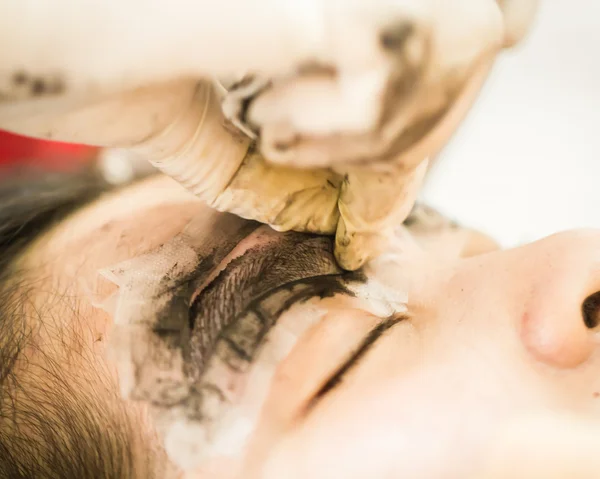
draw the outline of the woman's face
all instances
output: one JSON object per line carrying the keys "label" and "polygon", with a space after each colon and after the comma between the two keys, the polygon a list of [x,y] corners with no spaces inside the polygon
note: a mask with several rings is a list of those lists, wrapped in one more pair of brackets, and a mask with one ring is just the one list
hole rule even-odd
{"label": "woman's face", "polygon": [[[246,359],[247,366],[235,378],[233,389],[246,391],[247,404],[260,405],[243,440],[231,439],[233,457],[228,457],[226,446],[215,449],[193,477],[230,477],[243,471],[244,477],[291,478],[361,478],[368,477],[453,478],[478,477],[493,447],[511,425],[533,415],[565,413],[600,421],[600,359],[596,326],[600,314],[590,296],[600,290],[600,232],[580,231],[561,234],[509,251],[491,251],[487,244],[460,241],[463,233],[428,234],[415,225],[413,232],[425,250],[406,250],[399,261],[383,261],[365,271],[360,294],[316,295],[283,309],[260,351]],[[166,178],[153,178],[86,208],[40,240],[26,256],[26,263],[36,266],[40,281],[34,304],[57,309],[65,326],[85,322],[98,368],[110,363],[104,346],[115,330],[111,314],[90,305],[115,292],[115,286],[99,277],[98,270],[153,251],[176,236],[193,217],[218,217]],[[384,317],[367,305],[381,283],[407,300],[407,311]],[[270,257],[284,250],[285,237],[262,228],[245,235],[255,243],[271,243]],[[48,300],[59,285],[66,288],[77,309]],[[253,247],[238,250],[242,263],[258,264]],[[157,421],[171,433],[167,408],[158,408]],[[283,270],[296,268],[300,259],[282,255]],[[69,367],[85,377],[90,364],[73,362]],[[210,273],[195,299],[216,280]],[[234,281],[228,294],[244,296]],[[220,232],[205,230],[206,242]],[[141,407],[133,398],[130,406],[133,412]],[[239,263],[233,260],[222,275]]]}
{"label": "woman's face", "polygon": [[[600,234],[587,230],[557,235],[524,247],[440,264],[425,263],[421,275],[417,264],[408,293],[408,318],[387,331],[335,389],[310,410],[291,421],[282,439],[277,438],[272,444],[277,454],[277,472],[268,477],[478,477],[476,470],[508,428],[523,419],[545,413],[574,413],[591,420],[600,418],[600,364],[598,333],[594,326],[600,311],[592,311],[587,327],[582,316],[582,302],[600,288]],[[289,370],[302,369],[309,355],[314,371],[327,361],[339,333],[334,329],[322,334],[319,344],[308,338],[289,356]],[[279,388],[274,384],[271,408],[281,408],[285,397],[297,388],[292,373]],[[354,329],[368,331],[370,324],[354,317]],[[320,327],[329,328],[325,321]]]}

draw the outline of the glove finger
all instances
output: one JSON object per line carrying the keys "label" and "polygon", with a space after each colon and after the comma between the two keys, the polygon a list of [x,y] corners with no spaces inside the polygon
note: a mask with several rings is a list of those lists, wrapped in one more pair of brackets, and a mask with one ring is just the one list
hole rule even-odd
{"label": "glove finger", "polygon": [[190,105],[196,88],[196,81],[186,79],[146,86],[113,94],[96,96],[87,94],[71,95],[60,95],[39,100],[4,102],[0,91],[0,128],[24,135],[66,142],[111,147],[128,147],[156,135],[177,118]]}
{"label": "glove finger", "polygon": [[539,0],[498,0],[501,9],[504,17],[505,32],[504,41],[504,46],[509,47],[513,46],[521,40],[528,32],[534,20],[539,4]]}
{"label": "glove finger", "polygon": [[362,12],[372,34],[379,33],[378,48],[373,47],[371,63],[363,68],[344,69],[339,64],[310,64],[292,78],[275,78],[269,87],[236,98],[245,107],[236,109],[239,122],[260,133],[260,149],[271,162],[302,167],[316,167],[383,162],[405,163],[408,170],[414,167],[413,160],[435,155],[455,130],[474,100],[502,44],[504,32],[501,12],[495,1],[463,0],[456,2],[434,2],[427,0],[415,11],[415,2],[401,1],[391,9],[383,22],[378,11]]}
{"label": "glove finger", "polygon": [[349,171],[342,184],[338,204],[340,215],[336,233],[335,246],[335,254],[340,266],[348,270],[356,270],[369,260],[386,251],[395,235],[395,231],[409,214],[414,204],[427,169],[427,160],[423,160],[413,171],[375,172],[363,169]]}
{"label": "glove finger", "polygon": [[132,147],[132,151],[149,161],[160,170],[173,178],[206,203],[211,203],[227,186],[241,165],[249,149],[250,141],[240,133],[236,133],[225,124],[217,93],[211,83],[201,82],[196,85],[194,95],[188,103],[171,122],[167,128]]}
{"label": "glove finger", "polygon": [[249,139],[227,127],[220,105],[218,95],[210,84],[200,83],[189,107],[171,126],[158,135],[137,146],[134,151],[148,159],[159,169],[173,178],[213,208],[267,224],[278,230],[293,230],[324,234],[334,234],[338,220],[337,202],[341,180],[339,175],[328,169],[302,170],[268,164],[253,148]]}
{"label": "glove finger", "polygon": [[[309,167],[333,167],[353,164],[358,165],[381,163],[401,164],[409,171],[423,158],[435,156],[455,131],[475,100],[493,64],[495,54],[490,54],[480,58],[456,75],[424,77],[427,71],[415,71],[413,75],[408,74],[380,87],[380,79],[376,73],[370,78],[364,77],[364,82],[356,81],[352,93],[347,95],[342,86],[334,85],[334,80],[310,78],[298,80],[288,85],[275,85],[257,97],[252,103],[250,112],[260,114],[260,146],[263,153],[271,162],[304,168]],[[402,84],[411,84],[410,90],[402,91]],[[284,116],[291,111],[295,116]]]}
{"label": "glove finger", "polygon": [[210,0],[175,0],[171,2],[153,2],[151,6],[142,1],[108,2],[61,0],[46,2],[25,0],[14,2],[0,2],[0,45],[11,46],[0,50],[0,97],[22,99],[22,86],[32,86],[26,89],[27,96],[37,98],[57,89],[68,94],[82,93],[89,96],[126,90],[148,84],[182,78],[205,78],[215,75],[234,75],[241,71],[260,71],[270,75],[280,75],[293,70],[299,62],[321,50],[322,33],[319,21],[323,14],[319,2],[282,2],[278,0],[225,0],[217,2]]}
{"label": "glove finger", "polygon": [[267,224],[279,231],[291,230],[323,234],[331,234],[335,232],[339,217],[337,206],[341,178],[331,171],[326,169],[308,170],[301,170],[285,167],[281,167],[267,163],[259,153],[251,151],[245,158],[237,172],[227,187],[210,204],[216,209],[233,213],[244,218],[253,219]]}

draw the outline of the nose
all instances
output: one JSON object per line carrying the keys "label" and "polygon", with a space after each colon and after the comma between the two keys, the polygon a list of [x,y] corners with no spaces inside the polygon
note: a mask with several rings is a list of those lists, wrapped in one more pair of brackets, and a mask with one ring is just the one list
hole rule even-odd
{"label": "nose", "polygon": [[[415,311],[419,304],[436,304],[434,318],[440,318],[439,328],[465,331],[471,337],[480,327],[495,344],[505,339],[520,346],[537,361],[555,368],[574,368],[586,362],[600,346],[600,230],[579,230],[555,235],[519,248],[490,253],[460,261],[445,277],[445,269],[427,277],[424,282],[433,281],[433,286],[411,288]],[[431,291],[435,297],[418,296],[418,291]]]}
{"label": "nose", "polygon": [[527,350],[537,359],[549,365],[560,368],[574,368],[587,361],[599,345],[600,293],[600,231],[575,231],[557,235],[512,252],[511,266],[519,287],[516,293],[521,300],[522,308],[517,325],[521,339]]}

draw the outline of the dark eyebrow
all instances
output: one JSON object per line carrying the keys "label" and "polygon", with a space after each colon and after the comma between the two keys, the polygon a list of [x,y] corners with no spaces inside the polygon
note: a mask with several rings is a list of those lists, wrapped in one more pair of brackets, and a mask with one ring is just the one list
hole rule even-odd
{"label": "dark eyebrow", "polygon": [[[347,277],[338,267],[333,256],[333,240],[328,237],[290,232],[278,234],[279,240],[249,249],[245,254],[232,260],[202,292],[198,294],[189,308],[189,347],[185,356],[190,368],[196,369],[196,375],[201,376],[207,362],[217,348],[217,342],[226,343],[233,354],[236,349],[235,344],[250,340],[243,331],[255,316],[261,325],[251,329],[257,334],[261,331],[253,348],[256,352],[283,311],[291,306],[288,302],[308,299],[302,294],[297,298],[295,288],[303,289],[304,283],[308,283],[305,294],[321,296],[335,293],[348,292],[341,281]],[[252,358],[248,357],[245,361],[249,363]],[[229,343],[227,339],[237,338]],[[245,359],[238,355],[239,360]]]}
{"label": "dark eyebrow", "polygon": [[389,330],[394,326],[405,319],[407,319],[406,315],[389,317],[382,321],[371,329],[360,345],[323,385],[308,403],[304,410],[304,414],[308,413],[321,399],[342,383],[343,378],[352,368],[356,367],[378,340]]}

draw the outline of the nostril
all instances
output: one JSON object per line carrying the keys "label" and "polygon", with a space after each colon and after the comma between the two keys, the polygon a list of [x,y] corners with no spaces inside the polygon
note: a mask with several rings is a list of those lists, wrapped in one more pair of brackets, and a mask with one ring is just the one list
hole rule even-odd
{"label": "nostril", "polygon": [[600,291],[599,291],[587,297],[582,304],[582,314],[584,322],[587,327],[591,329],[596,328],[600,323]]}
{"label": "nostril", "polygon": [[380,42],[383,48],[389,51],[396,52],[403,49],[407,40],[412,36],[415,31],[415,27],[413,23],[408,21],[400,21],[385,28],[380,35]]}

